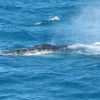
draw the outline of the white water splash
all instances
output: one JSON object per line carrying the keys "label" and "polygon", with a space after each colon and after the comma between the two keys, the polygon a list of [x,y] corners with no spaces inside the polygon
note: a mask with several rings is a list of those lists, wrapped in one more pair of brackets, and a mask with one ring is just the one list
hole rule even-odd
{"label": "white water splash", "polygon": [[35,53],[29,52],[25,53],[24,55],[28,56],[35,55],[43,55],[53,53],[53,51],[48,50],[50,51],[45,50],[43,51],[35,51]]}
{"label": "white water splash", "polygon": [[41,21],[39,22],[34,23],[35,26],[40,25],[43,23]]}
{"label": "white water splash", "polygon": [[26,56],[39,55],[43,55],[53,53],[53,51],[51,50],[44,50],[40,51],[36,50],[33,52],[27,50],[27,52],[23,52],[23,54],[18,54],[17,52],[11,53],[4,53],[3,50],[0,54],[0,55],[4,55],[17,56]]}
{"label": "white water splash", "polygon": [[42,24],[51,22],[56,21],[60,21],[60,18],[57,16],[53,16],[55,17],[52,17],[48,19],[44,20],[34,23],[35,26],[37,26]]}
{"label": "white water splash", "polygon": [[46,20],[50,21],[59,21],[61,19],[57,16],[55,16]]}
{"label": "white water splash", "polygon": [[68,46],[68,50],[69,49],[77,53],[89,55],[95,55],[93,54],[98,55],[100,55],[100,42],[95,42],[97,43],[89,44],[76,44]]}

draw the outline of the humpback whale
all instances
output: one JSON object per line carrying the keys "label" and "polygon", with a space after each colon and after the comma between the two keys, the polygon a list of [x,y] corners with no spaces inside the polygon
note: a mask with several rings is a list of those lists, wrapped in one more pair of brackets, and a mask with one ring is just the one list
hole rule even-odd
{"label": "humpback whale", "polygon": [[45,44],[39,44],[41,45],[37,45],[33,47],[29,47],[24,49],[20,49],[12,50],[4,51],[3,54],[8,55],[24,55],[28,53],[35,54],[39,52],[43,52],[47,51],[49,54],[49,52],[53,52],[64,51],[68,49],[67,46],[69,45],[59,45]]}
{"label": "humpback whale", "polygon": [[68,53],[72,53],[70,52],[74,53],[72,52],[76,53],[75,52],[79,54],[100,54],[100,43],[96,42],[97,43],[89,44],[75,44],[63,45],[59,45],[45,44],[36,45],[32,47],[24,48],[17,49],[13,50],[2,50],[0,53],[2,55],[20,55],[18,56],[23,55],[36,55],[40,54],[55,53],[63,53],[61,52]]}

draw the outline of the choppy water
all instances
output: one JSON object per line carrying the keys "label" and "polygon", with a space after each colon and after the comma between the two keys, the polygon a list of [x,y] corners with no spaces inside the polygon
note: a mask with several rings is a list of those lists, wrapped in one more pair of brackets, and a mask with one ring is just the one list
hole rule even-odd
{"label": "choppy water", "polygon": [[[92,0],[51,0],[0,0],[0,59],[0,100],[100,100],[100,41],[100,1],[96,0],[92,1]],[[62,45],[69,44],[69,48],[73,49],[73,51],[69,53],[65,52],[57,53],[53,53],[47,54],[47,52],[43,52],[43,54],[39,53],[38,55],[27,54],[22,56],[18,56],[2,55],[2,51],[7,50],[13,50],[15,49],[31,47],[43,43],[47,43],[57,45]]]}

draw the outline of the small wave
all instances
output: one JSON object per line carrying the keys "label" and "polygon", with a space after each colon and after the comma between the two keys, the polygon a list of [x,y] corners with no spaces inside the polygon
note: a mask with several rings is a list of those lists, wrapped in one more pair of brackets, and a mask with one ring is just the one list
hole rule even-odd
{"label": "small wave", "polygon": [[46,20],[50,21],[59,21],[61,19],[57,16],[55,16]]}
{"label": "small wave", "polygon": [[35,26],[38,26],[39,25],[48,23],[56,21],[60,21],[60,18],[57,16],[53,16],[55,17],[52,17],[48,19],[44,20],[34,23]]}
{"label": "small wave", "polygon": [[34,23],[35,26],[40,25],[44,22],[39,21],[41,22],[38,22]]}

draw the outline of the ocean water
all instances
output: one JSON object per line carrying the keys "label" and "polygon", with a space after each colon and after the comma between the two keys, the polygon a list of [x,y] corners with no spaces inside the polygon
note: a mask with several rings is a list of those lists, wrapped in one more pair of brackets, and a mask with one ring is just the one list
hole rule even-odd
{"label": "ocean water", "polygon": [[[98,0],[0,0],[0,100],[100,100],[100,1]],[[23,48],[32,47],[36,45],[42,44],[43,43],[47,43],[57,45],[63,45],[67,44],[72,50],[71,52],[49,53],[44,51],[43,53],[38,53],[38,55],[29,54],[17,56],[15,55],[3,55],[1,51],[9,50],[13,50]]]}

